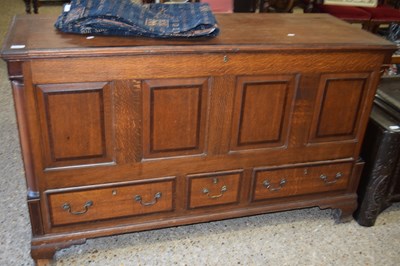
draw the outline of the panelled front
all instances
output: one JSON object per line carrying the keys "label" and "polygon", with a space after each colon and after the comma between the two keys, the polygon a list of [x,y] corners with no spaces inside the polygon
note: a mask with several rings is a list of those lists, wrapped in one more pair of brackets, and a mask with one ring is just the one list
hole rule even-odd
{"label": "panelled front", "polygon": [[[361,126],[359,122],[367,104],[365,100],[370,91],[370,72],[357,72],[356,68],[361,68],[361,58],[345,68],[353,69],[351,73],[343,73],[341,68],[335,69],[337,61],[326,55],[326,64],[331,72],[315,73],[308,83],[303,82],[309,75],[308,68],[287,57],[293,64],[288,68],[293,74],[280,74],[287,65],[279,60],[273,65],[268,65],[268,58],[275,59],[275,54],[255,57],[251,55],[232,54],[224,64],[222,53],[219,63],[217,55],[204,55],[201,59],[207,66],[213,62],[220,67],[220,71],[212,71],[202,68],[195,63],[189,73],[177,64],[186,56],[168,57],[171,70],[165,68],[162,75],[150,65],[157,56],[140,57],[136,58],[142,65],[140,70],[148,69],[147,73],[135,72],[136,65],[132,65],[128,76],[124,71],[126,64],[109,64],[107,74],[115,72],[114,79],[105,75],[103,82],[83,82],[87,80],[96,80],[100,77],[93,72],[93,76],[83,75],[81,81],[74,77],[75,83],[55,83],[62,73],[47,74],[48,85],[38,85],[37,98],[47,167],[68,166],[116,161],[117,165],[123,163],[139,163],[143,160],[168,158],[172,160],[179,160],[185,157],[198,155],[207,156],[210,148],[213,156],[225,155],[230,158],[231,153],[244,151],[271,154],[284,149],[290,158],[292,148],[302,149],[308,161],[330,159],[329,154],[335,154],[334,159],[351,157],[356,146]],[[100,86],[98,90],[90,89],[91,83]],[[234,77],[234,83],[224,81],[227,77]],[[245,75],[241,74],[247,67],[250,71]],[[266,65],[255,70],[254,65],[261,66],[264,62]],[[130,119],[122,118],[126,114],[131,114]],[[136,57],[129,57],[124,61],[129,62]],[[91,65],[95,59],[90,59],[86,64]],[[41,81],[37,73],[34,79]],[[66,114],[75,119],[66,119]],[[347,142],[334,144],[338,140]],[[218,103],[226,103],[223,107]],[[252,58],[251,64],[247,57]],[[59,104],[60,98],[64,104]]]}
{"label": "panelled front", "polygon": [[[116,74],[99,82],[98,75],[75,77],[73,83],[57,83],[60,73],[50,73],[45,82],[34,84],[42,145],[41,155],[45,169],[41,169],[40,187],[48,202],[42,202],[43,219],[48,221],[45,232],[60,232],[80,223],[87,227],[94,226],[93,222],[104,224],[111,220],[123,223],[130,219],[153,219],[152,213],[166,212],[165,217],[189,216],[214,209],[231,209],[256,205],[264,201],[330,192],[344,192],[350,183],[353,155],[356,147],[364,111],[368,104],[367,97],[370,93],[371,73],[365,71],[344,73],[340,70],[310,74],[305,67],[297,65],[297,71],[283,72],[283,63],[242,74],[242,68],[251,67],[249,62],[237,62],[234,58],[242,55],[232,55],[227,62],[219,62],[222,71],[208,71],[195,65],[190,71],[177,67],[181,57],[169,57],[174,70],[164,69],[163,75],[151,74],[151,67],[142,59],[142,69],[149,69],[146,73],[135,73],[133,65],[129,75],[119,76],[120,64],[110,64],[108,73]],[[174,176],[176,181],[147,182],[159,176]],[[203,55],[206,65],[215,60],[215,55]],[[250,62],[260,66],[270,54]],[[336,159],[346,159],[349,163],[327,164]],[[107,186],[119,182],[138,182],[131,185]],[[292,163],[309,166],[290,167]]]}

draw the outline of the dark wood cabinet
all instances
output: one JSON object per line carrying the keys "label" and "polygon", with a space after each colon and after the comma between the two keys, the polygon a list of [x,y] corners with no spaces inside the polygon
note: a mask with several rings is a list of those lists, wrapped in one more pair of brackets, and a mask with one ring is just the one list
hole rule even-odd
{"label": "dark wood cabinet", "polygon": [[360,183],[358,188],[359,204],[354,216],[359,224],[365,226],[373,226],[379,214],[393,203],[400,201],[400,88],[400,78],[383,78],[380,83],[374,102],[361,151],[361,156],[366,164],[362,173]]}
{"label": "dark wood cabinet", "polygon": [[217,16],[221,31],[220,36],[210,39],[193,39],[163,40],[73,35],[59,33],[53,27],[54,17],[19,16],[15,19],[1,54],[7,62],[13,90],[28,188],[28,199],[32,228],[32,255],[35,260],[51,259],[57,249],[84,242],[88,238],[299,208],[316,206],[335,209],[338,220],[348,220],[357,205],[356,191],[363,163],[359,159],[359,152],[383,64],[388,63],[395,47],[390,43],[329,16],[318,14],[222,14]]}

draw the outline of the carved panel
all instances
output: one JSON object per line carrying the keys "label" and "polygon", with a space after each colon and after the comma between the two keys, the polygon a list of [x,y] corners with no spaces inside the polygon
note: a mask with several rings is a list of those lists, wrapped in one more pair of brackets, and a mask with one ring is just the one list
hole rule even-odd
{"label": "carved panel", "polygon": [[310,134],[310,142],[317,142],[339,140],[351,140],[356,138],[361,115],[363,108],[365,97],[368,87],[368,82],[369,74],[361,73],[351,73],[349,74],[325,74],[321,76],[315,105]]}
{"label": "carved panel", "polygon": [[77,83],[73,84],[63,84],[37,85],[37,91],[38,97],[37,99],[42,132],[45,162],[45,167],[57,167],[108,162],[112,162],[112,150],[113,143],[111,131],[111,121],[112,117],[111,102],[111,87],[106,83]]}
{"label": "carved panel", "polygon": [[143,132],[143,152],[145,158],[150,158],[198,154],[204,153],[205,133],[208,99],[208,79],[202,78],[184,79],[148,80],[143,83],[143,121],[144,125]]}
{"label": "carved panel", "polygon": [[238,78],[237,83],[233,119],[233,123],[231,145],[231,150],[252,149],[284,146],[288,137],[290,116],[291,111],[293,107],[296,84],[296,75],[272,75],[270,76],[244,77]]}

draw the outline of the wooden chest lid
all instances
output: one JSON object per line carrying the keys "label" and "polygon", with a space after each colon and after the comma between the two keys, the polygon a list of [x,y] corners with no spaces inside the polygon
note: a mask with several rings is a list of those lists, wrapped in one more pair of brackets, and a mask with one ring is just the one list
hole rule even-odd
{"label": "wooden chest lid", "polygon": [[0,55],[6,60],[58,57],[83,56],[97,56],[143,54],[166,53],[209,52],[261,52],[291,50],[357,50],[361,49],[384,50],[388,53],[392,53],[396,48],[392,43],[352,25],[326,14],[254,14],[237,13],[233,14],[218,14],[216,17],[221,30],[220,35],[214,38],[200,39],[157,39],[130,37],[96,36],[77,35],[61,33],[53,27],[57,17],[38,15],[21,15],[14,18]]}

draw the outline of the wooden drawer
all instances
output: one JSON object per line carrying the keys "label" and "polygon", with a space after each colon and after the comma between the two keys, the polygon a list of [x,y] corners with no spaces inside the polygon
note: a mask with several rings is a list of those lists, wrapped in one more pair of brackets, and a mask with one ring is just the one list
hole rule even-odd
{"label": "wooden drawer", "polygon": [[168,211],[172,211],[174,208],[173,196],[174,192],[174,177],[167,180],[159,182],[144,183],[129,185],[114,186],[105,188],[89,189],[83,189],[50,193],[48,195],[51,222],[53,226],[114,218]]}
{"label": "wooden drawer", "polygon": [[242,176],[242,171],[229,171],[231,172],[208,173],[188,176],[188,193],[189,197],[188,208],[194,208],[226,204],[237,203],[239,200],[241,178]]}
{"label": "wooden drawer", "polygon": [[267,199],[292,196],[306,194],[347,189],[346,188],[350,177],[352,167],[352,163],[342,163],[338,164],[310,166],[291,168],[255,169],[253,176],[253,186],[252,201]]}

